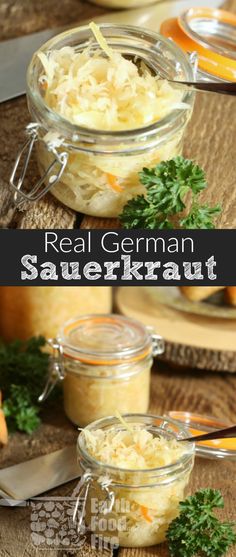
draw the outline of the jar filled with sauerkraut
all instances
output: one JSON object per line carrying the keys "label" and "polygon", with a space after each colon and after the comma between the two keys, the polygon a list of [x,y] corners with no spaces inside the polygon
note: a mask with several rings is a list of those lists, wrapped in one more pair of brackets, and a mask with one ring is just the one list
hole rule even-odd
{"label": "jar filled with sauerkraut", "polygon": [[[76,211],[99,217],[118,217],[128,200],[147,191],[140,182],[138,173],[145,167],[150,167],[181,153],[184,132],[193,108],[194,92],[175,84],[171,80],[194,81],[194,70],[187,56],[174,43],[151,31],[135,27],[104,24],[98,28],[94,23],[64,33],[50,40],[35,53],[28,69],[27,88],[28,104],[33,122],[27,127],[29,153],[35,143],[41,179],[26,192],[24,186],[25,167],[21,178],[16,182],[17,161],[10,180],[12,186],[16,191],[16,197],[37,200],[49,191],[63,203]],[[24,153],[28,147],[25,143]]]}
{"label": "jar filled with sauerkraut", "polygon": [[[52,362],[51,377],[48,384],[50,391],[52,382],[59,378],[63,380],[64,409],[67,416],[73,423],[83,427],[92,421],[114,414],[116,410],[122,413],[135,412],[146,412],[149,406],[150,376],[153,355],[161,354],[164,350],[162,338],[150,331],[140,323],[128,318],[117,315],[107,315],[91,315],[71,320],[64,325],[57,339],[51,342],[55,352]],[[48,393],[48,387],[40,399],[45,399]]]}
{"label": "jar filled with sauerkraut", "polygon": [[163,542],[169,525],[179,512],[179,504],[185,497],[194,461],[194,443],[178,441],[188,437],[188,431],[180,424],[168,418],[150,415],[130,414],[125,416],[109,417],[91,424],[82,431],[78,439],[78,452],[80,465],[84,473],[81,479],[78,492],[77,508],[81,508],[81,499],[85,499],[84,512],[78,517],[78,530],[86,524],[93,538],[103,540],[103,543],[128,547],[140,547],[156,545]]}

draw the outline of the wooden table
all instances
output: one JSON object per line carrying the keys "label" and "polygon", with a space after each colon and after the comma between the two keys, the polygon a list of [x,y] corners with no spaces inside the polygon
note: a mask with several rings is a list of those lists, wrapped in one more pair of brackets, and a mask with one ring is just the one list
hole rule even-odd
{"label": "wooden table", "polygon": [[[223,210],[216,227],[223,228],[236,228],[235,159],[236,129],[236,98],[216,95],[198,93],[194,113],[186,135],[184,154],[188,157],[195,159],[206,169],[209,185],[208,190],[202,196],[203,200],[213,203],[221,203]],[[25,97],[5,103],[0,106],[1,134],[2,138],[0,169],[0,227],[21,228],[110,228],[118,227],[118,221],[110,219],[99,219],[81,216],[63,206],[50,195],[33,205],[25,205],[24,209],[20,211],[15,209],[12,204],[12,197],[9,188],[9,175],[15,159],[16,153],[23,141],[23,130],[29,119]],[[0,39],[6,39],[41,30],[49,27],[53,28],[80,22],[84,19],[91,18],[107,12],[103,9],[82,0],[64,0],[60,2],[53,0],[6,0],[0,3]],[[37,164],[33,161],[27,179],[29,184],[38,175]],[[229,0],[223,5],[236,13],[236,0]]]}
{"label": "wooden table", "polygon": [[[185,372],[175,369],[163,364],[156,364],[153,370],[152,380],[150,412],[158,414],[162,414],[170,410],[181,410],[197,412],[215,416],[223,420],[236,423],[236,375],[231,374],[209,373],[190,370]],[[21,434],[16,434],[10,438],[9,445],[0,450],[0,468],[38,456],[74,443],[77,436],[76,429],[65,419],[61,406],[48,409],[46,404],[43,418],[43,423],[39,430],[31,437]],[[107,557],[107,554],[94,551],[87,545],[77,553],[50,551],[38,551],[30,544],[30,527],[29,508],[8,509],[0,507],[0,557],[73,557]],[[235,462],[206,460],[197,458],[192,475],[191,492],[203,487],[220,488],[225,498],[225,511],[221,513],[224,520],[236,520],[236,487]],[[127,549],[119,550],[117,557],[168,557],[167,546],[163,545],[145,549]],[[53,491],[53,495],[70,495],[75,485],[73,481],[62,488]],[[232,548],[226,557],[235,557],[236,549]]]}

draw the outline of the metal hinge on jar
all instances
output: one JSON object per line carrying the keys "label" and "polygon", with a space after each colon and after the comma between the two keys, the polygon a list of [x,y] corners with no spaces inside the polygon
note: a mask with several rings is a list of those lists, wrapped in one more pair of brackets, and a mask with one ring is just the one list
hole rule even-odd
{"label": "metal hinge on jar", "polygon": [[40,396],[39,396],[37,401],[42,402],[46,400],[52,391],[56,384],[64,379],[64,373],[63,352],[63,348],[61,344],[55,339],[50,339],[47,341],[53,350],[52,356],[50,358],[49,370],[48,379],[44,389]]}
{"label": "metal hinge on jar", "polygon": [[160,355],[164,353],[165,349],[165,343],[164,339],[160,335],[156,334],[154,328],[150,326],[147,326],[146,328],[150,334],[152,342],[152,354],[154,357]]}
{"label": "metal hinge on jar", "polygon": [[115,500],[115,494],[110,488],[111,481],[105,477],[100,477],[93,473],[88,469],[83,475],[78,485],[77,498],[76,504],[74,509],[73,518],[73,522],[76,524],[78,533],[80,532],[83,527],[85,517],[86,513],[86,507],[88,496],[89,490],[91,486],[92,482],[96,481],[101,490],[101,492],[105,492],[105,497],[100,507],[99,512],[105,516],[111,512],[113,508]]}
{"label": "metal hinge on jar", "polygon": [[[41,178],[32,187],[30,191],[25,191],[23,187],[26,174],[28,168],[34,145],[36,141],[43,141],[39,136],[39,128],[42,126],[38,123],[30,123],[26,128],[26,133],[28,137],[23,146],[18,153],[10,179],[10,184],[14,191],[14,201],[17,205],[23,201],[29,201],[34,202],[42,198],[60,179],[66,167],[68,159],[68,153],[64,151],[59,153],[54,145],[48,145],[48,149],[55,157]],[[22,170],[17,178],[17,172],[23,157],[25,157]],[[54,166],[59,164],[59,168],[56,173],[53,173]],[[44,184],[46,177],[48,180],[48,185]]]}

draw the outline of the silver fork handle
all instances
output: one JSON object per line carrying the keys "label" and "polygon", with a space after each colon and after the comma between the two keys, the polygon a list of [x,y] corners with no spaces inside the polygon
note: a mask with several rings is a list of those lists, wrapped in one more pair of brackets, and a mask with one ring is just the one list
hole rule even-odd
{"label": "silver fork handle", "polygon": [[[33,202],[37,201],[43,197],[60,179],[66,167],[68,159],[68,153],[64,151],[60,153],[57,152],[56,147],[51,147],[50,150],[54,155],[55,157],[41,178],[36,183],[28,193],[28,191],[24,191],[23,186],[27,170],[30,160],[35,142],[40,140],[38,132],[41,125],[37,123],[32,123],[27,126],[26,131],[28,137],[27,139],[18,153],[16,159],[10,178],[10,184],[14,191],[14,201],[16,205],[23,200]],[[25,154],[25,159],[22,170],[18,178],[17,173],[21,160]],[[52,172],[56,164],[59,164],[59,170],[54,175]],[[44,180],[49,177],[48,185],[44,185]]]}

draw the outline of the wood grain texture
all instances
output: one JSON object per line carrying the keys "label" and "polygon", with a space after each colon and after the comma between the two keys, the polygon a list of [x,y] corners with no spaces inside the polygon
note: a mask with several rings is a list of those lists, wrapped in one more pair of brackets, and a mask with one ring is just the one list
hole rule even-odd
{"label": "wood grain texture", "polygon": [[227,319],[213,318],[177,310],[166,305],[162,304],[155,299],[155,288],[149,290],[147,287],[139,288],[120,287],[117,292],[116,299],[118,310],[125,315],[134,318],[148,326],[152,326],[165,340],[165,351],[162,357],[163,360],[180,366],[193,367],[200,369],[207,369],[213,371],[236,373],[236,361],[235,338],[236,323],[235,319]]}
{"label": "wood grain texture", "polygon": [[[186,156],[196,159],[206,170],[209,183],[209,187],[202,197],[204,201],[211,203],[221,203],[223,208],[222,215],[218,218],[217,228],[236,228],[236,191],[234,147],[236,143],[236,98],[231,98],[214,94],[202,94],[198,93],[193,116],[186,135],[184,152]],[[77,214],[62,205],[50,195],[38,203],[31,205],[25,205],[20,212],[14,208],[11,199],[11,193],[9,189],[9,177],[17,151],[24,141],[24,128],[29,119],[25,98],[21,98],[0,105],[0,114],[2,138],[2,156],[0,162],[0,227],[28,228],[72,228],[78,226]],[[50,0],[50,10],[48,10],[48,0],[37,2],[30,0],[6,0],[0,4],[0,39],[6,39],[41,30],[46,28],[79,23],[84,19],[101,15],[107,11],[81,0],[63,0],[63,4],[55,0]],[[119,224],[115,219],[98,219],[90,217],[84,217],[80,228],[118,228]],[[33,183],[38,176],[38,172],[36,163],[33,159],[27,179],[28,184]],[[224,6],[236,13],[236,0],[228,0]]]}
{"label": "wood grain texture", "polygon": [[[25,205],[21,211],[16,210],[12,203],[12,195],[9,189],[9,177],[18,150],[24,141],[24,129],[29,120],[29,116],[25,97],[0,104],[1,151],[0,168],[0,227],[9,227],[30,229],[59,228],[74,228],[76,220],[76,213],[68,209],[55,200],[49,195],[41,201],[32,205]],[[8,0],[0,3],[0,40],[8,39],[49,28],[64,26],[76,23],[80,24],[81,20],[103,14],[105,10],[91,4],[86,1],[74,0],[63,0],[63,4],[55,0],[50,0],[50,10],[48,0],[43,0],[39,2],[24,0]],[[39,175],[36,163],[33,158],[27,178],[26,185],[35,181]]]}
{"label": "wood grain texture", "polygon": [[118,229],[120,228],[120,224],[118,220],[114,219],[96,218],[88,216],[85,216],[82,221],[80,228],[85,229]]}
{"label": "wood grain texture", "polygon": [[[204,372],[200,373],[193,370],[182,371],[160,362],[154,365],[152,376],[150,412],[161,415],[171,410],[177,410],[190,411],[207,415],[213,415],[223,421],[231,423],[236,423],[236,376],[210,373]],[[0,468],[58,449],[75,442],[77,435],[77,431],[63,415],[62,407],[58,404],[48,407],[47,403],[43,417],[43,423],[39,430],[30,437],[23,434],[16,434],[10,437],[9,445],[0,450]],[[29,512],[28,508],[18,508],[12,509],[0,508],[0,557],[72,557],[71,554],[54,552],[50,553],[33,550],[30,543]],[[192,492],[202,487],[220,488],[225,498],[225,509],[221,514],[223,519],[236,520],[236,487],[235,462],[213,461],[198,458],[192,474],[191,487]],[[162,546],[136,550],[124,549],[119,551],[119,557],[168,557],[167,549],[164,543]],[[76,483],[72,482],[53,491],[54,496],[62,495],[66,496],[71,495]],[[84,547],[85,553],[79,552],[79,557],[106,557],[96,552],[91,552],[89,546]],[[235,548],[228,552],[227,557],[235,557]]]}
{"label": "wood grain texture", "polygon": [[85,0],[65,0],[61,1],[55,0],[40,0],[40,3],[33,0],[6,0],[0,3],[0,8],[1,36],[2,40],[35,32],[51,27],[51,28],[69,25],[80,24],[82,20],[98,15],[102,15],[106,10],[90,3]]}

